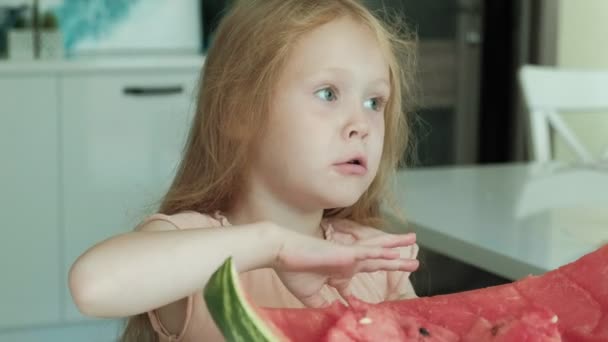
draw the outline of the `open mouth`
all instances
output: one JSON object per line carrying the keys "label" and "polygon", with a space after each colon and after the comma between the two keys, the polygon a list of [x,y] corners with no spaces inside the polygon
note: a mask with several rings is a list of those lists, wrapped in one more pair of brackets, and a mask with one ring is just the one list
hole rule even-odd
{"label": "open mouth", "polygon": [[366,169],[367,167],[367,163],[364,157],[356,157],[347,161],[346,164],[360,166]]}
{"label": "open mouth", "polygon": [[364,158],[354,158],[335,165],[337,169],[341,174],[363,176],[367,171],[366,162]]}

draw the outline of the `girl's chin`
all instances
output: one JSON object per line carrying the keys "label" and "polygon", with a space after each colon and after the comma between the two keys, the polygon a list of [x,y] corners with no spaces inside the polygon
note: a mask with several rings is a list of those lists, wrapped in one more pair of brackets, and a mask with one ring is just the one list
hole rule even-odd
{"label": "girl's chin", "polygon": [[355,204],[359,199],[361,194],[355,194],[348,196],[331,196],[330,198],[326,198],[322,207],[325,209],[329,209],[342,208],[349,207]]}

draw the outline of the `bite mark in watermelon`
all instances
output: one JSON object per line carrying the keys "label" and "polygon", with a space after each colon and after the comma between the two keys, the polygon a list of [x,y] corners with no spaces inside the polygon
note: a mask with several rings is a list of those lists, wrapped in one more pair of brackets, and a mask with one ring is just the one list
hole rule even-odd
{"label": "bite mark in watermelon", "polygon": [[513,342],[517,341],[540,342],[587,342],[608,341],[608,244],[574,262],[540,276],[530,276],[510,284],[452,294],[371,304],[350,297],[348,307],[337,301],[326,308],[284,309],[255,307],[240,287],[238,276],[231,259],[227,260],[214,274],[205,288],[204,295],[210,313],[227,341],[319,341],[332,342],[355,341],[418,341],[467,342],[478,341]]}

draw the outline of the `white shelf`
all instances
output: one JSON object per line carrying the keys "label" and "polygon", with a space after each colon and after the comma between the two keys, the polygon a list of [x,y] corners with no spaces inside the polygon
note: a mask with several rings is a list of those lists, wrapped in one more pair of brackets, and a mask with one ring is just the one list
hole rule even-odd
{"label": "white shelf", "polygon": [[14,74],[67,73],[98,72],[103,71],[144,71],[162,69],[186,69],[201,68],[206,57],[202,55],[165,56],[159,55],[157,56],[138,56],[104,57],[94,57],[58,60],[40,60],[22,61],[0,60],[0,77],[9,74]]}

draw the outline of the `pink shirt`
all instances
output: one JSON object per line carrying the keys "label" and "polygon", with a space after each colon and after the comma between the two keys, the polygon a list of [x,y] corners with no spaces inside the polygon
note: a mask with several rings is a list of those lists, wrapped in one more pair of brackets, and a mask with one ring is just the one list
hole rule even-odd
{"label": "pink shirt", "polygon": [[[391,272],[380,271],[372,273],[358,273],[352,280],[350,286],[353,295],[362,300],[373,303],[402,298],[412,298],[416,296],[410,281],[408,272],[395,271]],[[266,307],[277,307],[300,308],[305,306],[293,296],[280,280],[273,269],[258,269],[240,274],[242,285],[256,305]],[[149,319],[161,342],[176,341],[195,341],[206,328],[214,324],[207,311],[201,291],[188,297],[188,302],[185,323],[179,334],[172,334],[164,327],[155,310],[148,312]],[[170,223],[177,229],[188,229],[206,227],[229,227],[230,225],[226,217],[217,212],[211,216],[192,211],[188,211],[173,215],[155,214],[148,217],[143,223],[153,220],[162,220]],[[321,225],[324,231],[327,240],[343,243],[353,243],[353,238],[349,235],[335,231],[329,222],[323,221]],[[327,303],[342,299],[335,289],[325,286],[320,293]],[[418,245],[400,248],[402,257],[416,259],[418,252]],[[221,340],[221,337],[215,337],[214,340]]]}

